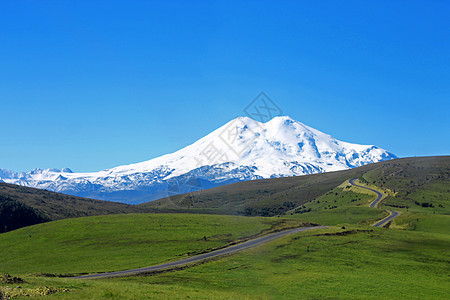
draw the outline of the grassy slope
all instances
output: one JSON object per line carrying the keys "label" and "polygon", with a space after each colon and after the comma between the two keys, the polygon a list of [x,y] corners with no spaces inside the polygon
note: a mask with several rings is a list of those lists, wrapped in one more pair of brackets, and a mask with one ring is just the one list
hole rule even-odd
{"label": "grassy slope", "polygon": [[[450,287],[448,281],[450,258],[449,254],[450,236],[419,231],[384,229],[358,226],[354,228],[350,227],[344,230],[333,228],[302,233],[280,239],[265,245],[181,271],[145,276],[99,280],[74,280],[62,278],[24,277],[29,283],[20,285],[23,287],[48,286],[71,289],[68,293],[59,292],[52,297],[72,299],[133,299],[156,298],[184,299],[189,298],[214,299],[275,299],[446,299]],[[337,232],[344,232],[344,234],[332,235]]]}
{"label": "grassy slope", "polygon": [[[162,199],[140,205],[155,211],[197,211],[227,214],[262,215],[268,216],[280,214],[316,199],[350,178],[358,177],[379,187],[394,190],[397,194],[396,202],[408,201],[410,208],[415,205],[419,208],[413,201],[436,203],[435,208],[445,213],[450,206],[445,203],[450,197],[449,183],[450,155],[440,157],[425,157],[400,159],[373,164],[349,170],[286,178],[270,179],[242,182],[207,190]],[[385,203],[389,204],[395,198],[390,196]]]}
{"label": "grassy slope", "polygon": [[96,200],[72,196],[52,192],[44,190],[3,183],[0,183],[0,215],[4,224],[0,220],[0,232],[11,230],[25,226],[44,222],[46,221],[77,217],[123,213],[133,213],[146,211],[142,207],[138,207],[120,203]]}
{"label": "grassy slope", "polygon": [[223,246],[232,241],[257,234],[274,226],[291,226],[301,224],[296,220],[288,220],[282,224],[281,218],[250,218],[234,216],[176,214],[127,214],[67,219],[36,225],[1,234],[0,239],[0,248],[2,252],[0,259],[0,272],[19,274],[40,272],[49,273],[69,273],[104,272],[143,267],[187,257],[187,252],[193,252]]}
{"label": "grassy slope", "polygon": [[192,193],[179,195],[150,202],[139,205],[157,211],[186,211],[194,209],[201,209],[207,212],[217,212],[225,214],[245,214],[246,209],[251,208],[260,215],[275,215],[288,210],[293,207],[283,205],[286,202],[290,202],[295,206],[305,203],[327,192],[347,179],[358,177],[368,170],[369,166],[365,166],[360,168],[342,171],[294,177],[269,179],[241,182],[229,185]]}
{"label": "grassy slope", "polygon": [[[274,218],[179,214],[175,215],[158,214],[118,215],[63,220],[29,227],[0,235],[0,247],[7,250],[8,256],[0,258],[0,272],[6,271],[24,278],[28,282],[21,285],[22,289],[46,286],[71,290],[54,294],[51,298],[103,299],[184,298],[223,299],[235,298],[244,299],[286,298],[317,299],[390,299],[395,298],[422,299],[444,299],[449,292],[450,234],[441,227],[445,216],[409,212],[419,219],[400,216],[398,224],[391,229],[382,229],[361,225],[346,225],[346,229],[334,227],[302,233],[280,239],[265,245],[181,271],[145,276],[96,280],[74,280],[63,278],[37,277],[28,273],[45,271],[59,273],[110,270],[135,267],[169,260],[183,253],[226,244],[231,240],[269,228],[283,218]],[[408,224],[403,230],[397,229],[405,220]],[[303,218],[306,214],[293,214],[293,217]],[[340,223],[345,221],[341,215]],[[26,236],[32,232],[32,238]]]}
{"label": "grassy slope", "polygon": [[[379,187],[389,189],[397,194],[388,198],[382,202],[385,208],[396,208],[398,209],[419,212],[427,212],[443,214],[450,214],[450,155],[443,157],[428,157],[404,160],[395,160],[367,172],[361,178],[362,180]],[[426,205],[428,203],[434,206]]]}
{"label": "grassy slope", "polygon": [[310,202],[304,204],[287,212],[287,216],[328,225],[338,225],[340,226],[349,224],[370,225],[388,215],[382,210],[370,208],[368,204],[376,198],[375,193],[356,187],[351,186],[346,182]]}
{"label": "grassy slope", "polygon": [[209,292],[224,296],[241,295],[254,298],[306,298],[313,299],[334,298],[349,299],[361,298],[384,299],[400,298],[417,299],[442,299],[446,297],[449,287],[447,280],[449,255],[442,255],[442,250],[449,245],[449,239],[438,239],[428,234],[381,230],[376,229],[372,232],[360,232],[346,236],[312,236],[313,232],[286,238],[256,249],[193,269],[153,277],[138,279],[141,283],[154,283],[165,295],[172,296],[170,288],[175,287],[193,296],[197,294],[205,296]]}

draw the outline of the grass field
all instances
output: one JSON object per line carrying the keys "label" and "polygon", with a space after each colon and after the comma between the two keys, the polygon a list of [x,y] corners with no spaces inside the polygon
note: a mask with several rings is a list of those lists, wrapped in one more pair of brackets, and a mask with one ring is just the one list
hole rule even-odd
{"label": "grass field", "polygon": [[418,231],[433,233],[438,234],[450,234],[450,215],[441,215],[421,213],[407,212],[401,215],[395,219],[391,227],[394,228],[404,229]]}
{"label": "grass field", "polygon": [[311,299],[446,299],[450,287],[448,283],[450,255],[448,250],[450,246],[450,237],[446,235],[407,230],[390,230],[358,226],[349,226],[345,230],[334,228],[301,233],[274,241],[268,244],[184,270],[153,275],[99,280],[76,280],[64,278],[49,278],[26,275],[22,277],[29,283],[21,284],[23,289],[39,286],[50,286],[61,290],[48,298],[74,299],[141,299],[145,298],[182,299],[190,298],[211,299],[278,299],[282,298]]}
{"label": "grass field", "polygon": [[230,242],[261,233],[270,229],[294,226],[302,223],[296,220],[282,220],[278,218],[267,218],[261,217],[251,218],[232,216],[178,214],[126,214],[80,218],[61,220],[27,227],[0,235],[0,248],[2,252],[0,259],[0,272],[17,274],[42,273],[73,274],[91,272],[103,272],[142,267],[187,257],[189,252],[195,253],[226,245]]}
{"label": "grass field", "polygon": [[344,226],[352,224],[366,225],[370,225],[378,221],[389,215],[384,211],[378,210],[373,208],[365,207],[346,207],[344,208],[339,208],[328,211],[314,212],[310,212],[299,215],[287,216],[294,218],[317,223],[326,225],[339,226]]}
{"label": "grass field", "polygon": [[313,200],[287,212],[286,216],[327,225],[337,225],[341,226],[351,224],[370,225],[388,215],[385,211],[369,207],[369,203],[375,199],[375,193],[356,187],[350,186],[344,183],[325,194]]}
{"label": "grass field", "polygon": [[237,295],[265,298],[340,298],[344,299],[359,298],[385,299],[389,298],[442,299],[446,297],[449,286],[447,279],[449,255],[442,255],[442,250],[449,246],[449,240],[437,238],[429,234],[374,229],[368,232],[357,232],[353,234],[332,236],[314,236],[317,232],[300,234],[294,237],[288,237],[265,246],[222,260],[179,272],[139,279],[143,283],[154,283],[167,289],[162,293],[169,293],[171,285],[192,293],[197,289],[201,291],[222,292],[224,297],[229,296],[230,290]]}

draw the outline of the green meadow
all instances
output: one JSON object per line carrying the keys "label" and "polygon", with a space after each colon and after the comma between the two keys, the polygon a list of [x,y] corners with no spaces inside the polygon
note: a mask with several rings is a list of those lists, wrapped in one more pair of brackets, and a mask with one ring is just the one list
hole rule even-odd
{"label": "green meadow", "polygon": [[88,280],[36,276],[22,271],[18,274],[28,282],[20,285],[22,290],[46,286],[50,286],[59,291],[47,297],[62,299],[184,299],[189,298],[212,299],[281,299],[285,298],[310,299],[446,299],[450,287],[448,283],[450,255],[449,251],[450,239],[448,235],[412,230],[381,229],[368,226],[349,226],[345,229],[337,228],[319,229],[288,236],[258,247],[182,270],[151,275],[110,279]]}
{"label": "green meadow", "polygon": [[387,216],[388,212],[374,208],[369,208],[369,203],[374,200],[375,194],[369,191],[356,187],[350,186],[344,183],[321,196],[290,211],[286,215],[289,217],[300,219],[327,225],[339,226],[343,226],[351,224],[370,225]]}
{"label": "green meadow", "polygon": [[0,235],[0,248],[2,252],[0,259],[1,272],[18,274],[39,273],[72,274],[113,271],[147,266],[179,259],[198,253],[227,245],[228,243],[280,228],[298,226],[302,223],[297,220],[283,220],[275,218],[209,215],[181,214],[127,214],[78,218],[61,220],[27,227]]}

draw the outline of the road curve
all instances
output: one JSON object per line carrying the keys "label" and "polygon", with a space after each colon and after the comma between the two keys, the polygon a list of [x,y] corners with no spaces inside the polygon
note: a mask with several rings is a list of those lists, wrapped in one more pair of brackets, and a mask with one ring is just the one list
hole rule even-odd
{"label": "road curve", "polygon": [[356,184],[353,182],[358,178],[354,178],[350,180],[349,179],[350,184],[355,186],[369,190],[376,193],[377,194],[377,198],[372,202],[371,202],[369,206],[373,208],[376,208],[378,204],[381,200],[383,196],[380,192],[371,188],[370,188]]}
{"label": "road curve", "polygon": [[389,222],[399,215],[401,213],[394,211],[390,210],[386,210],[391,214],[389,216],[379,221],[372,226],[377,227],[382,227]]}
{"label": "road curve", "polygon": [[127,276],[162,271],[184,266],[188,264],[196,263],[220,256],[231,254],[263,244],[281,237],[296,233],[314,229],[325,228],[328,226],[313,226],[309,227],[304,227],[286,230],[270,234],[260,237],[235,245],[225,248],[180,260],[153,266],[129,270],[95,274],[70,277],[76,279],[83,279],[106,278]]}
{"label": "road curve", "polygon": [[[377,194],[377,198],[373,201],[371,202],[369,206],[373,208],[377,208],[378,204],[382,199],[383,195],[378,191],[367,187],[355,184],[354,181],[358,178],[354,178],[348,181],[352,185],[369,190],[374,192]],[[389,216],[379,221],[372,226],[376,227],[382,227],[399,215],[401,213],[394,211],[390,210],[386,210],[391,214]]]}

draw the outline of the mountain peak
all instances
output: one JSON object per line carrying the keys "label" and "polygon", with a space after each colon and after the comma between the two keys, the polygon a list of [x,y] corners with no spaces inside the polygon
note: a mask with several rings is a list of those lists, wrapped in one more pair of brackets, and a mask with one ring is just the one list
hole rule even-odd
{"label": "mountain peak", "polygon": [[285,122],[283,121],[294,122],[299,122],[293,119],[289,116],[285,115],[287,116],[277,116],[268,121],[268,122],[277,121],[281,121]]}
{"label": "mountain peak", "polygon": [[267,125],[265,126],[274,127],[278,127],[280,128],[285,127],[285,128],[294,126],[294,124],[297,124],[301,126],[303,126],[305,125],[300,122],[295,120],[288,116],[280,116],[272,118],[270,121],[269,121],[265,123]]}
{"label": "mountain peak", "polygon": [[246,123],[251,122],[253,122],[259,124],[266,124],[270,122],[281,122],[285,121],[292,122],[298,122],[288,116],[278,116],[274,117],[268,121],[266,122],[261,122],[254,119],[250,117],[244,116],[240,116],[229,122],[236,121],[241,121]]}
{"label": "mountain peak", "polygon": [[[0,179],[6,182],[46,189],[78,196],[131,203],[143,202],[168,196],[170,191],[180,193],[195,189],[209,188],[234,182],[265,178],[294,176],[347,169],[375,162],[396,158],[393,154],[372,145],[360,145],[343,142],[295,120],[288,116],[277,116],[264,124],[248,117],[239,117],[234,119],[192,144],[176,152],[140,163],[121,166],[92,173],[72,173],[69,169],[44,171],[39,169],[24,173],[17,173],[0,170]],[[192,187],[191,182],[201,182],[200,186]],[[175,184],[178,188],[170,189]]]}

